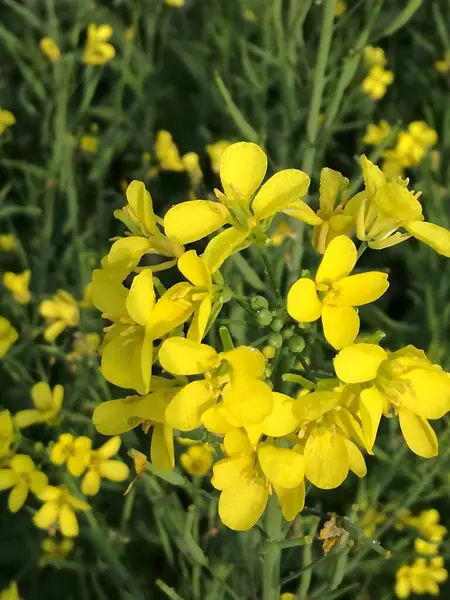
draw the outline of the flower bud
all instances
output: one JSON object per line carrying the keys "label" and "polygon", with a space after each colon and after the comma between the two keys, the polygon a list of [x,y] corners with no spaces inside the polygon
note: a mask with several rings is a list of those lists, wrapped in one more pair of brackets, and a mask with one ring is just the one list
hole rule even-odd
{"label": "flower bud", "polygon": [[253,310],[258,311],[259,311],[263,309],[268,309],[269,305],[268,301],[263,296],[257,295],[251,298],[251,306]]}
{"label": "flower bud", "polygon": [[298,335],[293,335],[288,341],[288,346],[291,352],[296,353],[300,353],[304,350],[305,346],[305,342],[304,338]]}
{"label": "flower bud", "polygon": [[273,319],[273,315],[272,314],[269,310],[265,309],[258,311],[257,317],[257,321],[260,326],[264,327],[270,325]]}

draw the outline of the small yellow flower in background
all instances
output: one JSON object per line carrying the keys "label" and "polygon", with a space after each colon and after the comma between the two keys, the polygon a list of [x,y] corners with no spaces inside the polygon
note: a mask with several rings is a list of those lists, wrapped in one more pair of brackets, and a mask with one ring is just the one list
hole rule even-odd
{"label": "small yellow flower in background", "polygon": [[16,122],[15,116],[14,116],[12,112],[0,108],[0,136],[2,135],[7,128],[13,126]]}
{"label": "small yellow flower in background", "polygon": [[58,62],[61,57],[61,53],[59,48],[56,43],[53,39],[49,37],[45,37],[40,40],[40,46],[41,50],[47,57],[51,62]]}
{"label": "small yellow flower in background", "polygon": [[288,592],[286,592],[280,595],[280,600],[295,600],[295,594]]}
{"label": "small yellow flower in background", "polygon": [[434,64],[434,68],[439,72],[443,74],[446,74],[450,72],[450,53],[446,53],[442,59],[435,62]]}
{"label": "small yellow flower in background", "polygon": [[165,4],[169,6],[178,8],[184,6],[185,2],[185,0],[164,0]]}
{"label": "small yellow flower in background", "polygon": [[422,121],[412,121],[408,126],[408,132],[412,137],[417,144],[419,144],[426,149],[436,144],[438,140],[438,135],[436,131],[428,126],[426,122]]}
{"label": "small yellow flower in background", "polygon": [[258,19],[256,13],[252,10],[248,8],[245,8],[242,13],[243,18],[249,22],[254,23],[258,21]]}
{"label": "small yellow flower in background", "polygon": [[437,557],[428,561],[424,558],[420,558],[410,565],[402,565],[396,573],[396,577],[395,592],[398,598],[402,599],[407,598],[412,594],[420,594],[418,595],[429,594],[435,596],[439,596],[439,584],[445,582],[449,576],[444,566],[444,561],[443,557]]}
{"label": "small yellow flower in background", "polygon": [[361,528],[367,537],[371,538],[375,535],[378,525],[386,521],[387,518],[386,515],[379,511],[374,507],[368,507],[364,512],[362,516],[359,521]]}
{"label": "small yellow flower in background", "polygon": [[19,511],[25,503],[30,491],[37,495],[47,486],[48,482],[47,476],[38,469],[32,460],[28,455],[16,454],[11,460],[8,468],[0,469],[0,490],[4,490],[11,489],[8,499],[8,507],[11,512],[15,513]]}
{"label": "small yellow flower in background", "polygon": [[87,31],[87,41],[85,51],[83,56],[83,60],[86,64],[93,65],[103,65],[115,56],[115,48],[107,41],[112,37],[113,33],[112,27],[107,24],[98,25],[90,24]]}
{"label": "small yellow flower in background", "polygon": [[60,466],[66,463],[69,473],[75,477],[79,477],[85,470],[89,463],[92,442],[90,438],[83,436],[75,437],[69,433],[64,433],[59,436],[58,440],[52,447],[50,453],[50,459],[53,464]]}
{"label": "small yellow flower in background", "polygon": [[76,326],[79,322],[79,310],[77,302],[70,293],[64,290],[58,290],[54,296],[50,299],[43,301],[40,306],[40,313],[46,320],[46,327],[44,333],[44,337],[48,342],[52,342],[67,328]]}
{"label": "small yellow flower in background", "polygon": [[7,410],[0,411],[0,458],[9,455],[10,447],[13,441],[14,435],[14,431],[13,420],[9,411]]}
{"label": "small yellow flower in background", "polygon": [[15,250],[16,246],[15,236],[12,234],[0,234],[0,251],[3,252],[11,252]]}
{"label": "small yellow flower in background", "polygon": [[52,391],[48,383],[43,381],[34,385],[31,390],[31,396],[35,408],[23,410],[15,414],[14,420],[20,429],[27,427],[34,424],[47,423],[51,425],[55,423],[60,412],[64,395],[64,388],[60,385],[56,385]]}
{"label": "small yellow flower in background", "polygon": [[87,470],[82,482],[82,491],[85,495],[94,496],[99,492],[102,478],[116,482],[121,482],[128,478],[129,474],[129,469],[126,464],[118,460],[111,460],[111,458],[117,454],[120,448],[121,442],[120,436],[116,435],[106,442],[99,448],[90,452]]}
{"label": "small yellow flower in background", "polygon": [[56,539],[53,537],[48,537],[41,541],[41,547],[42,555],[39,560],[39,566],[43,567],[53,560],[63,559],[70,555],[74,547],[74,543],[73,539],[69,538]]}
{"label": "small yellow flower in background", "polygon": [[387,274],[375,271],[353,275],[349,275],[356,263],[357,257],[357,251],[353,242],[347,236],[338,236],[331,241],[324,255],[314,280],[307,278],[301,278],[290,288],[287,298],[287,310],[290,316],[301,323],[313,322],[321,318],[325,337],[330,344],[337,350],[353,342],[359,331],[360,322],[358,314],[354,307],[364,305],[375,301],[383,295],[389,286]]}
{"label": "small yellow flower in background", "polygon": [[335,15],[336,17],[340,17],[344,15],[347,9],[347,4],[345,0],[336,0],[335,7]]}
{"label": "small yellow flower in background", "polygon": [[385,69],[379,65],[375,65],[370,70],[368,74],[362,83],[361,87],[362,91],[370,97],[374,101],[381,99],[386,93],[388,86],[392,84],[394,80],[394,76],[393,72]]}
{"label": "small yellow flower in background", "polygon": [[17,584],[14,580],[8,587],[1,591],[0,592],[0,600],[20,600],[19,592],[18,589]]}
{"label": "small yellow flower in background", "polygon": [[211,469],[213,462],[213,450],[210,444],[204,444],[198,445],[199,444],[189,447],[180,457],[181,464],[188,474],[195,476],[204,476]]}
{"label": "small yellow flower in background", "polygon": [[382,67],[386,65],[387,61],[384,50],[380,47],[366,46],[363,51],[364,55],[364,59],[366,63],[370,66],[377,66],[377,65]]}
{"label": "small yellow flower in background", "polygon": [[439,546],[447,532],[447,528],[439,523],[440,519],[439,512],[435,509],[423,510],[418,516],[409,516],[407,519],[407,524],[419,532],[425,539],[417,538],[414,543],[414,548],[416,553],[427,556],[438,555]]}
{"label": "small yellow flower in background", "polygon": [[210,159],[211,163],[212,170],[218,175],[220,171],[220,164],[224,151],[233,143],[227,140],[220,140],[212,144],[207,145],[206,149]]}
{"label": "small yellow flower in background", "polygon": [[291,239],[295,239],[296,236],[294,231],[291,227],[287,221],[283,220],[279,222],[276,228],[273,232],[270,239],[271,241],[271,245],[276,246],[280,246],[287,238]]}
{"label": "small yellow flower in background", "polygon": [[76,537],[79,532],[79,528],[76,516],[75,511],[88,511],[92,509],[87,503],[70,494],[67,488],[63,486],[58,487],[49,485],[43,489],[39,495],[39,499],[45,504],[36,512],[33,518],[34,524],[39,528],[48,530],[51,533],[59,529],[63,536],[71,538]]}
{"label": "small yellow flower in background", "polygon": [[92,154],[94,154],[98,152],[99,133],[99,129],[98,125],[94,123],[89,126],[90,133],[83,135],[80,140],[80,148],[85,152]]}
{"label": "small yellow flower in background", "polygon": [[200,162],[199,155],[194,152],[190,152],[183,155],[181,159],[185,169],[188,174],[192,186],[195,188],[200,184],[203,178],[203,174],[200,166]]}
{"label": "small yellow flower in background", "polygon": [[385,120],[381,120],[378,125],[374,124],[368,124],[365,134],[363,138],[363,143],[367,145],[373,145],[375,146],[381,144],[391,132],[391,127],[389,123]]}
{"label": "small yellow flower in background", "polygon": [[20,304],[27,304],[31,299],[31,295],[29,291],[29,284],[31,276],[31,270],[25,270],[24,272],[17,274],[10,272],[5,272],[3,276],[3,283],[7,289],[11,292],[16,302]]}
{"label": "small yellow flower in background", "polygon": [[161,129],[157,134],[155,144],[155,154],[161,168],[164,170],[179,172],[184,171],[185,167],[181,159],[177,145],[174,143],[173,138],[170,132]]}
{"label": "small yellow flower in background", "polygon": [[17,331],[6,318],[0,316],[0,359],[3,358],[11,347],[17,340],[19,336]]}
{"label": "small yellow flower in background", "polygon": [[136,34],[135,30],[131,27],[127,27],[125,30],[124,35],[125,40],[129,41],[133,41],[135,39],[136,35]]}
{"label": "small yellow flower in background", "polygon": [[74,341],[73,350],[67,354],[67,360],[70,362],[79,362],[85,358],[97,356],[96,355],[101,342],[99,333],[88,333],[84,334],[80,332],[76,332],[74,335]]}

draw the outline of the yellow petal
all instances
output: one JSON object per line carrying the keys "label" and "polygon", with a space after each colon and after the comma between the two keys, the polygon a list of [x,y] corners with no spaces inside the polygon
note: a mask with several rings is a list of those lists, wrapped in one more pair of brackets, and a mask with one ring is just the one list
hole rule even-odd
{"label": "yellow petal", "polygon": [[106,258],[106,271],[111,273],[112,276],[120,283],[127,275],[133,271],[140,261],[143,255],[150,250],[152,245],[150,241],[146,238],[135,236],[128,236],[130,237],[121,238],[114,242]]}
{"label": "yellow petal", "polygon": [[446,373],[440,370],[418,369],[414,369],[402,377],[407,386],[406,392],[399,397],[399,401],[401,405],[418,415],[426,419],[438,419],[443,417],[450,409],[450,379]]}
{"label": "yellow petal", "polygon": [[334,284],[334,288],[339,294],[333,302],[333,304],[353,306],[361,306],[375,301],[385,293],[389,286],[388,274],[374,271],[350,276],[342,279]]}
{"label": "yellow petal", "polygon": [[213,467],[213,475],[211,481],[212,485],[218,490],[224,490],[235,486],[247,478],[249,471],[253,472],[254,461],[254,457],[246,455],[222,459],[216,462]]}
{"label": "yellow petal", "polygon": [[210,273],[215,273],[222,265],[224,261],[236,251],[249,245],[244,243],[248,235],[248,231],[243,229],[238,229],[234,227],[230,227],[221,232],[212,238],[212,239],[208,244],[203,255],[203,259]]}
{"label": "yellow petal", "polygon": [[413,193],[401,184],[394,182],[389,182],[382,186],[377,192],[373,198],[374,204],[385,214],[401,222],[414,221],[418,221],[422,220],[422,206]]}
{"label": "yellow petal", "polygon": [[203,299],[195,312],[187,334],[187,338],[194,341],[201,342],[205,335],[210,316],[211,316],[212,308],[211,298],[208,296]]}
{"label": "yellow petal", "polygon": [[148,325],[149,334],[154,340],[162,337],[183,323],[188,320],[194,310],[194,306],[191,302],[184,299],[184,294],[191,286],[187,283],[178,283],[173,286],[163,294],[156,303],[153,308]]}
{"label": "yellow petal", "polygon": [[195,375],[204,373],[214,367],[217,360],[217,352],[210,346],[180,337],[173,337],[164,341],[159,351],[159,360],[163,369],[174,375]]}
{"label": "yellow petal", "polygon": [[322,489],[332,489],[338,487],[346,479],[349,469],[349,459],[345,436],[336,430],[318,428],[314,428],[310,434],[306,442],[304,451],[305,465],[305,473],[308,480],[316,486]]}
{"label": "yellow petal", "polygon": [[247,530],[254,526],[264,511],[267,504],[268,496],[268,488],[260,478],[250,478],[242,480],[237,486],[226,489],[221,493],[218,507],[219,515],[223,523],[232,530],[241,531]]}
{"label": "yellow petal", "polygon": [[133,213],[139,222],[143,224],[147,232],[153,233],[157,230],[156,223],[156,219],[153,210],[152,198],[149,192],[147,191],[144,183],[140,181],[134,180],[128,186],[126,192],[128,203]]}
{"label": "yellow petal", "polygon": [[224,414],[223,408],[221,404],[217,404],[219,405],[214,405],[209,408],[202,414],[201,421],[205,428],[209,431],[217,435],[224,435],[235,427],[229,422]]}
{"label": "yellow petal", "polygon": [[279,499],[283,517],[288,521],[292,521],[303,510],[305,503],[305,484],[303,479],[299,486],[292,488],[285,488],[273,484],[276,493]]}
{"label": "yellow petal", "polygon": [[202,200],[192,200],[194,201],[185,202],[178,204],[169,209],[164,218],[164,228],[166,236],[172,241],[182,245],[202,239],[215,231],[228,222],[229,216],[228,208],[217,202]]}
{"label": "yellow petal", "polygon": [[21,454],[17,454],[11,459],[10,466],[16,473],[21,474],[29,474],[33,472],[35,468],[34,463],[30,456]]}
{"label": "yellow petal", "polygon": [[197,254],[195,250],[191,250],[184,253],[178,260],[177,266],[186,279],[187,279],[195,286],[210,289],[211,285],[211,276],[203,260]]}
{"label": "yellow petal", "polygon": [[341,394],[333,391],[316,391],[300,396],[294,403],[294,411],[296,416],[299,421],[314,421],[320,418],[327,412],[335,408],[342,400]]}
{"label": "yellow petal", "polygon": [[360,322],[359,316],[355,309],[350,306],[333,306],[324,304],[322,310],[322,322],[325,339],[336,349],[339,350],[345,346],[352,344],[359,332]]}
{"label": "yellow petal", "polygon": [[361,156],[361,164],[365,186],[371,198],[374,196],[378,189],[386,183],[386,179],[380,168],[372,162],[364,155]]}
{"label": "yellow petal", "polygon": [[283,208],[282,212],[291,217],[299,221],[304,222],[308,224],[313,226],[322,224],[323,220],[319,217],[307,203],[302,200],[297,200],[292,202]]}
{"label": "yellow petal", "polygon": [[407,231],[416,238],[428,245],[440,254],[450,258],[450,231],[442,227],[435,224],[422,221],[412,221],[403,225]]}
{"label": "yellow petal", "polygon": [[277,447],[270,444],[261,443],[258,447],[258,459],[262,470],[271,483],[288,489],[298,487],[303,480],[305,472],[305,461],[302,455],[292,449]]}
{"label": "yellow petal", "polygon": [[223,440],[225,451],[228,456],[241,456],[250,455],[253,449],[248,437],[244,430],[238,428],[234,428],[226,433]]}
{"label": "yellow petal", "polygon": [[239,142],[229,146],[223,153],[220,164],[220,176],[222,185],[224,192],[228,199],[232,204],[241,204],[248,205],[249,201],[251,197],[260,185],[266,173],[267,167],[267,157],[263,150],[257,145],[253,143],[243,142]]}
{"label": "yellow petal", "polygon": [[133,419],[135,408],[135,403],[139,400],[140,396],[132,396],[122,400],[114,400],[103,402],[96,407],[93,414],[92,421],[98,432],[104,435],[112,435],[124,433],[136,427],[139,422]]}
{"label": "yellow petal", "polygon": [[151,270],[146,269],[134,277],[126,302],[126,308],[128,313],[133,320],[140,325],[145,326],[149,323],[152,310],[155,300],[155,294],[153,286],[153,276]]}
{"label": "yellow petal", "polygon": [[33,386],[31,392],[31,396],[34,404],[36,408],[43,411],[51,409],[53,402],[53,396],[50,388],[47,382],[41,381]]}
{"label": "yellow petal", "polygon": [[116,335],[107,345],[104,349],[102,357],[101,372],[106,379],[117,386],[129,389],[136,389],[139,393],[144,394],[148,393],[149,389],[149,372],[146,382],[143,378],[142,367],[142,353],[143,349],[148,350],[147,345],[150,340],[148,340],[144,348],[145,336],[144,330],[140,330],[127,335]]}
{"label": "yellow petal", "polygon": [[117,454],[120,448],[121,444],[121,439],[119,435],[115,435],[105,442],[97,451],[98,455],[103,459],[108,459]]}
{"label": "yellow petal", "polygon": [[253,380],[243,376],[233,378],[232,382],[226,385],[222,391],[222,397],[226,408],[237,422],[243,425],[252,425],[261,423],[271,412],[273,407],[272,391],[267,384],[259,380]]}
{"label": "yellow petal", "polygon": [[79,534],[79,529],[77,519],[73,510],[67,505],[63,505],[60,510],[59,519],[60,526],[61,532],[64,536],[69,537],[75,537]]}
{"label": "yellow petal", "polygon": [[45,421],[40,411],[33,409],[25,409],[27,410],[20,411],[14,415],[14,420],[18,428],[21,429],[27,427],[36,423],[39,423]]}
{"label": "yellow petal", "polygon": [[322,305],[317,294],[316,285],[311,279],[305,278],[301,278],[294,283],[288,292],[287,301],[287,311],[291,317],[300,322],[306,323],[315,321],[320,317],[322,309]]}
{"label": "yellow petal", "polygon": [[129,475],[129,469],[127,465],[119,461],[115,460],[107,460],[101,462],[99,466],[99,471],[101,476],[111,481],[118,482],[124,481]]}
{"label": "yellow petal", "polygon": [[288,205],[305,195],[308,189],[310,182],[310,178],[302,171],[295,169],[285,169],[275,174],[264,184],[256,195],[252,203],[252,211],[258,220],[267,218],[282,210]]}
{"label": "yellow petal", "polygon": [[101,478],[99,473],[96,469],[92,469],[87,472],[83,478],[81,489],[83,494],[89,496],[93,496],[97,495],[100,490],[101,482]]}
{"label": "yellow petal", "polygon": [[172,471],[175,463],[174,453],[173,434],[172,428],[163,424],[156,424],[153,428],[150,453],[151,461],[156,468],[162,472],[168,472]]}
{"label": "yellow petal", "polygon": [[234,375],[239,376],[245,376],[249,378],[259,378],[263,376],[265,372],[266,364],[264,356],[258,349],[247,346],[240,346],[230,351],[220,353],[220,358],[226,360],[231,366]]}
{"label": "yellow petal", "polygon": [[39,528],[47,529],[53,525],[57,519],[59,514],[59,505],[54,501],[48,501],[34,514],[33,519],[34,524]]}
{"label": "yellow petal", "polygon": [[93,271],[92,280],[92,301],[96,308],[104,314],[109,315],[113,318],[118,318],[127,316],[126,301],[128,293],[127,289],[123,286],[120,279],[114,277],[112,272],[105,269],[97,269]]}
{"label": "yellow petal", "polygon": [[295,410],[297,403],[294,399],[284,394],[273,392],[272,396],[273,402],[273,408],[271,413],[262,421],[261,425],[262,433],[268,436],[275,437],[281,437],[293,432],[299,426],[299,420],[296,415]]}
{"label": "yellow petal", "polygon": [[181,389],[174,397],[168,406],[165,415],[166,420],[169,425],[174,428],[183,431],[189,431],[195,429],[200,426],[203,413],[217,400],[217,392],[212,391],[205,381],[193,381]]}
{"label": "yellow petal", "polygon": [[401,408],[398,411],[400,425],[403,436],[409,448],[417,455],[427,458],[437,456],[438,452],[438,442],[436,434],[426,419],[416,415],[407,409]]}
{"label": "yellow petal", "polygon": [[16,472],[11,469],[0,469],[0,490],[8,489],[16,485],[19,480],[19,476]]}
{"label": "yellow petal", "polygon": [[164,423],[166,420],[165,415],[168,405],[180,389],[180,387],[178,386],[171,389],[163,389],[152,392],[146,396],[141,397],[140,401],[135,404],[135,408],[133,414],[140,419],[144,421],[154,421],[160,423]]}
{"label": "yellow petal", "polygon": [[376,436],[383,411],[385,401],[383,396],[376,387],[373,386],[362,391],[360,397],[360,412],[362,427],[365,438],[365,444],[368,452],[372,453],[372,449],[375,442]]}
{"label": "yellow petal", "polygon": [[387,359],[387,353],[379,346],[375,344],[357,343],[348,346],[342,349],[333,361],[336,374],[344,383],[361,383],[375,379],[379,367],[382,362]]}
{"label": "yellow petal", "polygon": [[35,495],[39,496],[40,494],[45,488],[48,484],[48,477],[42,472],[37,470],[30,474],[29,481],[29,485],[30,489]]}
{"label": "yellow petal", "polygon": [[347,186],[348,186],[349,180],[340,173],[334,170],[327,168],[322,168],[320,176],[320,186],[319,191],[320,205],[320,209],[328,213],[332,213],[335,203],[340,192],[344,191]]}
{"label": "yellow petal", "polygon": [[363,456],[361,452],[357,446],[352,442],[350,440],[346,439],[349,461],[350,470],[354,473],[360,478],[364,477],[367,473],[367,469],[365,461]]}
{"label": "yellow petal", "polygon": [[349,275],[356,263],[357,257],[357,251],[355,245],[349,237],[345,236],[337,236],[329,244],[324,254],[316,275],[316,283],[332,283]]}

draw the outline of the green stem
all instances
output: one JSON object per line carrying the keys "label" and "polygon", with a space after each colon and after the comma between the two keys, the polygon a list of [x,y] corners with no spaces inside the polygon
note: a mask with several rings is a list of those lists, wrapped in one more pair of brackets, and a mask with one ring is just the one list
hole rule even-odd
{"label": "green stem", "polygon": [[[268,544],[267,551],[264,555],[263,568],[263,600],[279,600],[280,594],[280,560],[281,552],[280,547],[276,544]],[[266,511],[265,518],[265,530],[268,537],[268,541],[281,541],[281,535],[282,517],[280,508],[275,497],[273,495],[269,500]]]}
{"label": "green stem", "polygon": [[357,261],[360,258],[367,248],[368,246],[367,242],[363,242],[359,247],[357,253]]}

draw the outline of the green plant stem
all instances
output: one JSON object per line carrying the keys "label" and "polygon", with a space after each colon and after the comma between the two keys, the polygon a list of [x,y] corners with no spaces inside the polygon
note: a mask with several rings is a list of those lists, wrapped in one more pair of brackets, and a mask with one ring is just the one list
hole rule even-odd
{"label": "green plant stem", "polygon": [[[263,567],[263,600],[279,600],[280,594],[280,566],[281,548],[276,544],[270,544],[264,556]],[[269,500],[266,511],[265,520],[265,530],[269,541],[280,541],[281,535],[282,517],[280,508],[275,497],[273,495]]]}

